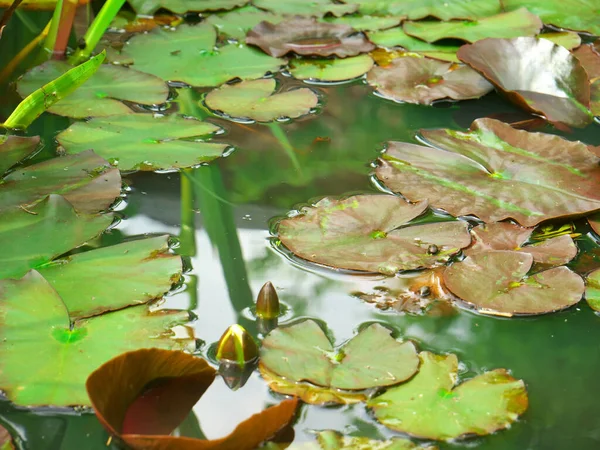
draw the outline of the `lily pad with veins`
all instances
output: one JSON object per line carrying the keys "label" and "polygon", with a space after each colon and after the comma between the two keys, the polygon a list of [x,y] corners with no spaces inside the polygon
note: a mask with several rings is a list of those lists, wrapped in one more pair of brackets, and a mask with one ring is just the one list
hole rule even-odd
{"label": "lily pad with veins", "polygon": [[421,19],[432,16],[445,21],[456,19],[474,20],[480,18],[487,17],[501,12],[501,6],[499,0],[446,0],[442,1],[438,0],[345,0],[349,3],[358,3],[360,12],[364,14],[391,15],[405,15],[412,20]]}
{"label": "lily pad with veins", "polygon": [[325,197],[313,206],[303,208],[298,215],[284,219],[279,223],[278,236],[282,243],[296,255],[313,262],[337,268],[381,273],[390,275],[402,270],[412,270],[445,264],[451,256],[471,243],[467,222],[455,221],[411,225],[410,221],[424,213],[427,208],[427,202],[411,204],[398,197],[389,195],[357,195],[339,200]]}
{"label": "lily pad with veins", "polygon": [[359,55],[354,57],[330,59],[295,59],[290,61],[289,66],[290,73],[297,79],[319,82],[333,82],[350,80],[361,76],[368,72],[374,65],[373,59],[368,55]]}
{"label": "lily pad with veins", "polygon": [[600,209],[600,193],[597,188],[600,177],[599,160],[584,143],[568,141],[558,136],[517,130],[502,122],[492,119],[476,119],[467,133],[448,129],[421,130],[421,134],[430,147],[400,142],[390,142],[376,170],[377,177],[391,190],[400,193],[411,201],[427,200],[432,206],[443,209],[455,216],[475,215],[487,223],[511,218],[525,226],[533,226],[547,219],[581,216]]}
{"label": "lily pad with veins", "polygon": [[163,8],[177,14],[183,14],[189,11],[200,12],[210,11],[229,10],[247,4],[250,0],[128,0],[128,2],[138,15],[151,15],[161,8]]}
{"label": "lily pad with veins", "polygon": [[284,15],[295,16],[299,16],[322,17],[328,14],[338,17],[355,12],[358,8],[357,2],[348,2],[351,4],[343,4],[337,3],[331,0],[313,0],[309,1],[303,0],[253,0],[253,3],[256,7]]}

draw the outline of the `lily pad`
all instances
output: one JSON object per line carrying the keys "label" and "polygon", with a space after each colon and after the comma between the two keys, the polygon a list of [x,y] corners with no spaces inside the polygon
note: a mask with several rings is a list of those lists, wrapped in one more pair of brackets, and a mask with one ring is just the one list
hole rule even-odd
{"label": "lily pad", "polygon": [[585,296],[587,302],[590,307],[594,310],[600,312],[600,268],[587,275],[586,281]]}
{"label": "lily pad", "polygon": [[[378,324],[372,324],[365,328],[356,336],[345,344],[340,351],[335,352],[329,339],[318,324],[311,320],[306,320],[290,326],[274,329],[263,341],[260,354],[260,365],[289,381],[307,381],[319,386],[348,390],[361,390],[375,387],[395,385],[411,377],[418,369],[418,359],[415,347],[410,341],[402,343],[391,337],[390,330]],[[374,348],[378,349],[377,353],[373,353]]]}
{"label": "lily pad", "polygon": [[289,66],[289,71],[296,79],[320,82],[334,82],[350,80],[361,76],[368,72],[374,65],[373,59],[367,55],[358,55],[358,56],[339,59],[295,59],[290,61]]}
{"label": "lily pad", "polygon": [[206,87],[218,86],[234,78],[247,79],[261,78],[266,72],[276,72],[284,64],[283,60],[270,57],[255,49],[242,45],[229,44],[215,49],[216,39],[216,30],[211,24],[202,24],[194,26],[183,24],[173,30],[157,28],[146,34],[137,35],[128,41],[123,50],[126,55],[130,57],[136,70],[155,75],[166,81],[179,81],[193,86]]}
{"label": "lily pad", "polygon": [[586,32],[596,35],[600,35],[600,23],[598,20],[598,4],[597,0],[502,0],[502,4],[506,11],[510,11],[524,7],[541,18],[544,23],[571,30]]}
{"label": "lily pad", "polygon": [[560,46],[564,47],[569,50],[579,47],[581,44],[581,37],[577,33],[569,31],[564,32],[551,32],[539,34],[537,37],[549,40]]}
{"label": "lily pad", "polygon": [[428,203],[410,204],[398,197],[389,195],[358,195],[340,200],[325,197],[313,206],[303,208],[299,214],[279,222],[278,235],[282,243],[296,255],[313,262],[338,268],[382,273],[390,275],[402,270],[412,270],[444,264],[454,254],[471,243],[467,222],[459,221],[444,222],[410,226],[410,221],[425,212]]}
{"label": "lily pad", "polygon": [[151,15],[161,8],[163,8],[177,14],[183,14],[189,11],[199,12],[210,11],[227,10],[247,4],[250,0],[128,0],[128,2],[135,11],[140,15]]}
{"label": "lily pad", "polygon": [[435,0],[347,0],[350,2],[359,4],[359,11],[364,14],[389,15],[404,15],[412,20],[421,19],[430,16],[436,17],[445,21],[453,19],[461,19],[472,20],[497,14],[501,12],[501,7],[498,0],[447,0],[443,1]]}
{"label": "lily pad", "polygon": [[317,22],[315,19],[294,18],[275,24],[267,22],[262,22],[249,31],[246,38],[246,43],[258,46],[265,52],[274,57],[280,57],[292,52],[302,55],[333,56],[344,57],[353,56],[373,50],[374,46],[361,34],[357,34],[356,30],[347,25]]}
{"label": "lily pad", "polygon": [[137,306],[88,319],[71,322],[68,312],[61,298],[48,282],[37,271],[31,271],[19,280],[9,279],[0,281],[0,310],[5,320],[0,328],[0,335],[2,339],[0,370],[0,386],[13,403],[23,406],[53,405],[57,406],[80,405],[91,406],[85,387],[86,378],[97,367],[120,353],[145,347],[182,348],[191,345],[193,341],[171,339],[169,328],[189,321],[188,311],[159,311],[151,314],[145,306]]}
{"label": "lily pad", "polygon": [[276,24],[286,19],[284,16],[274,14],[251,6],[248,6],[224,13],[210,15],[205,22],[215,26],[219,33],[229,38],[236,39],[243,42],[248,31],[263,21],[267,21],[271,23]]}
{"label": "lily pad", "polygon": [[271,78],[258,80],[246,81],[232,85],[225,85],[208,93],[204,101],[210,109],[222,112],[231,117],[238,118],[246,118],[260,122],[268,122],[283,118],[296,118],[310,113],[311,109],[317,107],[318,97],[311,89],[302,88],[276,93],[277,84],[276,80]]}
{"label": "lily pad", "polygon": [[37,270],[47,280],[62,298],[73,320],[101,314],[105,312],[120,309],[127,306],[146,303],[153,299],[158,298],[171,289],[173,283],[178,281],[182,272],[181,257],[169,253],[168,235],[137,240],[72,255],[66,258],[57,260]]}
{"label": "lily pad", "polygon": [[425,56],[429,56],[435,59],[454,62],[459,62],[456,53],[460,47],[456,46],[432,44],[410,36],[400,27],[396,27],[388,30],[367,33],[369,40],[381,47],[391,48],[396,47],[401,47],[411,52],[415,52]]}
{"label": "lily pad", "polygon": [[358,450],[356,449],[373,450],[436,450],[437,446],[421,446],[410,441],[411,440],[400,438],[394,438],[385,441],[375,440],[364,437],[345,436],[338,432],[331,430],[317,432],[317,438],[322,450]]}
{"label": "lily pad", "polygon": [[305,0],[288,0],[284,1],[276,0],[253,0],[253,3],[256,7],[284,15],[321,17],[328,14],[338,17],[356,12],[358,8],[357,2],[351,2],[351,4],[343,4],[335,3],[330,0],[312,0],[308,2]]}
{"label": "lily pad", "polygon": [[144,170],[175,169],[193,166],[210,161],[222,155],[227,145],[203,142],[191,139],[209,135],[220,129],[217,126],[194,119],[181,117],[176,115],[157,117],[147,114],[130,114],[101,118],[95,118],[86,122],[77,122],[57,136],[58,141],[68,154],[78,154],[90,148],[122,170]]}
{"label": "lily pad", "polygon": [[0,136],[0,176],[13,166],[34,152],[38,146],[40,142],[39,136],[31,137],[23,137],[11,135]]}
{"label": "lily pad", "polygon": [[436,355],[429,352],[420,352],[421,366],[418,374],[408,382],[388,390],[384,394],[371,399],[368,403],[378,421],[390,428],[416,437],[440,440],[452,440],[469,434],[486,435],[510,426],[528,408],[528,397],[523,381],[515,379],[504,369],[498,369],[481,374],[456,386],[458,375],[458,361],[455,355]]}
{"label": "lily pad", "polygon": [[[121,66],[107,65],[102,65],[89,80],[71,94],[50,107],[48,111],[55,114],[76,118],[81,118],[133,113],[133,111],[120,100],[147,105],[161,104],[166,102],[169,91],[164,81],[157,77]],[[60,76],[70,69],[70,65],[63,61],[52,60],[34,68],[21,77],[17,84],[17,90],[21,96],[25,97],[37,89]]]}
{"label": "lily pad", "polygon": [[580,301],[584,292],[584,283],[580,276],[564,266],[553,268],[527,277],[534,261],[532,254],[515,251],[490,250],[473,253],[464,260],[448,267],[444,273],[444,283],[452,293],[477,309],[480,313],[505,316],[542,314],[561,310],[572,306]]}
{"label": "lily pad", "polygon": [[347,25],[358,31],[372,31],[388,29],[399,25],[404,17],[402,16],[380,16],[358,15],[347,15],[340,17],[327,17],[321,20],[331,23]]}
{"label": "lily pad", "polygon": [[443,209],[455,216],[475,215],[485,222],[499,221],[510,218],[525,226],[532,226],[552,218],[580,216],[600,209],[600,196],[597,185],[600,174],[598,159],[584,143],[568,141],[558,136],[517,130],[502,122],[492,119],[476,119],[467,133],[445,129],[421,130],[422,136],[431,147],[391,141],[376,171],[377,177],[392,191],[399,192],[411,201],[428,200],[432,206]]}
{"label": "lily pad", "polygon": [[573,54],[580,62],[588,75],[590,82],[590,108],[593,114],[600,117],[600,53],[595,48],[590,45],[583,45],[573,52]]}
{"label": "lily pad", "polygon": [[478,98],[493,90],[493,86],[475,71],[467,66],[425,58],[407,56],[394,59],[387,65],[373,68],[367,75],[367,80],[381,96],[395,101],[422,104],[430,104],[436,100],[447,99],[460,100]]}
{"label": "lily pad", "polygon": [[460,60],[468,64],[483,75],[510,100],[526,110],[543,115],[551,122],[576,127],[584,127],[592,121],[592,115],[588,109],[590,104],[590,92],[589,79],[584,69],[577,59],[566,49],[548,40],[530,37],[520,37],[511,39],[485,39],[469,45],[462,46],[457,54]]}
{"label": "lily pad", "polygon": [[523,36],[535,36],[543,27],[542,21],[535,15],[530,13],[524,7],[514,11],[480,19],[476,21],[466,21],[432,22],[428,21],[416,22],[407,22],[403,23],[403,29],[407,34],[430,43],[443,39],[452,38],[473,42],[486,38],[509,38]]}
{"label": "lily pad", "polygon": [[89,216],[76,213],[70,203],[60,196],[56,195],[50,195],[29,210],[16,208],[3,212],[0,224],[0,278],[19,278],[32,268],[38,268],[47,263],[53,258],[62,254],[82,244],[98,235],[109,226],[112,221],[112,215]]}
{"label": "lily pad", "polygon": [[13,171],[3,178],[0,183],[0,211],[4,211],[10,208],[19,207],[29,208],[50,194],[60,194],[68,200],[79,213],[94,213],[108,208],[120,194],[121,180],[118,170],[111,168],[108,162],[86,148],[78,155],[53,158],[44,162]]}

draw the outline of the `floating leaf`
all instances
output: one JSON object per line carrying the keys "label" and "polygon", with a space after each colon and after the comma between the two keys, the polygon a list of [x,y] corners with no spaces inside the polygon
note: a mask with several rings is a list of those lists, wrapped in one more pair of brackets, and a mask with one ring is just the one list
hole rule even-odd
{"label": "floating leaf", "polygon": [[481,313],[506,316],[543,314],[567,308],[579,302],[584,292],[584,283],[580,276],[563,266],[550,269],[527,277],[534,260],[531,254],[515,251],[489,250],[476,252],[462,261],[449,266],[444,273],[444,283],[452,293],[477,309]]}
{"label": "floating leaf", "polygon": [[57,136],[57,140],[65,149],[66,153],[77,154],[91,148],[122,170],[146,170],[173,169],[193,166],[210,161],[222,155],[227,145],[210,143],[189,139],[209,135],[220,129],[217,126],[191,118],[184,118],[176,115],[157,117],[147,114],[129,114],[102,118],[96,118],[86,122],[77,122]]}
{"label": "floating leaf", "polygon": [[402,16],[379,16],[348,15],[340,17],[327,17],[321,20],[331,23],[347,25],[358,31],[374,31],[387,29],[399,25],[403,18]]}
{"label": "floating leaf", "polygon": [[140,15],[151,15],[161,8],[163,8],[177,14],[183,14],[189,11],[200,12],[208,11],[229,10],[246,4],[250,0],[128,0],[128,2],[135,11]]}
{"label": "floating leaf", "polygon": [[366,437],[355,437],[345,436],[336,431],[330,430],[317,432],[317,438],[322,450],[355,450],[359,449],[370,450],[437,450],[436,446],[421,446],[410,441],[411,440],[400,438],[394,438],[384,441],[370,439]]}
{"label": "floating leaf", "polygon": [[[336,354],[328,338],[319,325],[310,319],[288,326],[275,329],[263,340],[260,355],[260,365],[291,382],[307,381],[319,386],[348,390],[361,390],[374,387],[395,385],[411,377],[418,369],[418,359],[415,347],[411,342],[399,342],[391,336],[390,330],[378,324],[372,324],[362,330],[359,334],[349,341]],[[377,353],[373,353],[374,348],[378,349]]]}
{"label": "floating leaf", "polygon": [[261,22],[266,21],[276,24],[286,19],[283,16],[271,13],[251,6],[249,6],[220,14],[214,14],[209,16],[205,22],[214,25],[220,34],[243,42],[248,31]]}
{"label": "floating leaf", "polygon": [[590,82],[590,108],[593,114],[600,117],[600,53],[595,48],[590,45],[583,45],[573,52],[573,54],[580,62],[588,75]]}
{"label": "floating leaf", "polygon": [[421,130],[421,134],[431,147],[391,141],[376,171],[378,177],[390,189],[403,195],[411,201],[428,200],[432,206],[443,209],[455,216],[475,215],[487,223],[511,218],[525,226],[533,226],[547,219],[582,215],[600,209],[600,195],[597,186],[599,176],[598,159],[583,143],[569,141],[554,135],[517,130],[495,119],[479,119],[474,121],[468,133],[445,129]]}
{"label": "floating leaf", "polygon": [[586,280],[585,297],[588,304],[593,310],[600,312],[600,269],[597,269],[587,275]]}
{"label": "floating leaf", "polygon": [[321,82],[333,82],[349,80],[362,76],[372,68],[374,63],[372,58],[367,55],[358,55],[358,56],[339,59],[294,59],[290,61],[289,68],[290,73],[297,79]]}
{"label": "floating leaf", "polygon": [[462,47],[457,54],[460,60],[468,64],[483,75],[512,101],[527,111],[544,115],[550,122],[582,128],[591,122],[592,116],[588,109],[590,102],[590,93],[589,80],[586,72],[577,59],[568,50],[545,39],[526,37],[509,39],[486,39]]}
{"label": "floating leaf", "polygon": [[34,152],[40,142],[39,136],[31,137],[23,137],[11,135],[4,136],[0,136],[0,176],[13,166]]}
{"label": "floating leaf", "polygon": [[329,13],[337,17],[352,13],[356,11],[358,7],[353,1],[352,4],[339,4],[329,0],[312,0],[308,2],[305,0],[287,0],[283,1],[277,0],[253,0],[253,3],[256,7],[272,11],[279,14],[321,17]]}
{"label": "floating leaf", "polygon": [[534,36],[544,27],[542,22],[536,15],[529,13],[525,7],[512,12],[504,13],[474,21],[432,22],[428,21],[416,22],[405,22],[402,29],[409,35],[431,43],[442,39],[451,38],[459,39],[469,42],[474,42],[486,38],[509,38],[523,36]]}
{"label": "floating leaf", "polygon": [[436,17],[445,21],[453,19],[461,19],[472,20],[497,14],[501,12],[500,4],[498,0],[444,0],[446,1],[435,0],[346,0],[350,3],[358,3],[360,12],[364,14],[390,15],[404,15],[412,20],[421,19],[430,16]]}
{"label": "floating leaf", "polygon": [[452,440],[468,434],[486,435],[510,426],[528,407],[528,397],[523,381],[515,379],[504,369],[498,369],[481,374],[456,386],[458,375],[458,361],[456,356],[452,354],[446,356],[420,352],[421,367],[417,375],[406,383],[388,390],[383,394],[368,401],[368,407],[372,409],[377,420],[390,428],[416,437],[440,440]]}
{"label": "floating leaf", "polygon": [[[460,62],[456,56],[459,46],[454,46],[431,44],[415,38],[406,34],[401,27],[391,29],[377,32],[367,33],[370,40],[379,46],[389,48],[396,47],[400,47],[408,51],[435,59],[452,62]],[[379,65],[381,61],[385,61],[385,65],[398,56],[406,56],[406,53],[390,51],[386,51],[380,48],[372,52],[371,55]]]}
{"label": "floating leaf", "polygon": [[313,19],[293,18],[274,25],[268,22],[262,22],[249,31],[246,38],[246,43],[258,46],[265,52],[274,57],[279,57],[291,52],[302,55],[333,56],[344,57],[353,56],[373,50],[374,46],[362,35],[357,33],[353,28],[347,25],[317,22]]}
{"label": "floating leaf", "polygon": [[381,96],[396,101],[423,104],[431,104],[434,100],[449,99],[460,100],[478,98],[493,90],[493,86],[475,71],[467,66],[433,60],[434,59],[407,56],[394,59],[387,65],[373,68],[367,75],[367,80],[377,91]]}
{"label": "floating leaf", "polygon": [[549,40],[560,46],[564,47],[569,50],[581,46],[581,38],[578,33],[568,31],[566,32],[552,32],[539,34],[537,37]]}
{"label": "floating leaf", "polygon": [[52,193],[59,194],[66,198],[78,212],[89,213],[94,213],[108,208],[120,194],[121,180],[118,170],[111,168],[108,162],[86,148],[78,155],[54,158],[41,163],[16,170],[5,176],[0,184],[0,211],[19,206],[29,207]]}
{"label": "floating leaf", "polygon": [[235,78],[246,79],[261,78],[265,73],[278,71],[285,61],[265,55],[258,50],[241,45],[230,44],[215,49],[216,39],[216,30],[211,24],[202,24],[193,26],[184,24],[173,30],[157,28],[146,34],[136,35],[126,43],[124,51],[132,60],[136,70],[155,75],[166,81],[179,81],[194,86],[206,87],[217,86]]}
{"label": "floating leaf", "polygon": [[0,329],[0,334],[3,344],[0,350],[0,386],[10,400],[17,405],[30,406],[53,405],[57,406],[80,405],[90,405],[85,389],[85,379],[99,365],[123,352],[146,347],[179,348],[190,345],[189,340],[171,340],[169,328],[189,321],[188,311],[160,311],[150,314],[146,306],[137,306],[88,319],[72,322],[61,298],[46,280],[37,271],[32,271],[19,280],[9,279],[0,281],[0,312],[5,319]]}
{"label": "floating leaf", "polygon": [[423,213],[427,208],[427,203],[410,204],[398,197],[389,195],[357,195],[341,200],[324,198],[313,206],[302,208],[301,214],[282,220],[279,225],[278,234],[281,242],[295,254],[310,261],[338,268],[382,273],[390,275],[400,270],[410,270],[441,265],[447,262],[450,256],[469,245],[471,240],[466,222],[459,221],[432,223],[410,226],[409,222]]}
{"label": "floating leaf", "polygon": [[0,221],[0,278],[20,278],[30,269],[39,267],[47,263],[53,258],[62,254],[82,244],[98,235],[109,226],[112,220],[112,215],[88,216],[76,213],[71,205],[63,197],[56,195],[50,195],[27,211],[20,208],[10,209],[2,213],[2,221]]}
{"label": "floating leaf", "polygon": [[231,85],[225,85],[208,93],[205,99],[206,105],[213,110],[220,111],[231,117],[251,119],[260,122],[268,122],[283,118],[296,118],[310,113],[311,109],[317,106],[318,97],[311,89],[301,88],[275,94],[277,84],[276,80],[271,78],[243,82]]}
{"label": "floating leaf", "polygon": [[182,272],[181,257],[168,252],[168,235],[136,240],[72,255],[58,260],[37,270],[48,281],[61,297],[69,312],[71,319],[93,316],[106,312],[137,304],[142,304],[159,297],[171,289],[173,283],[177,282]]}
{"label": "floating leaf", "polygon": [[[121,66],[107,65],[102,65],[95,74],[72,94],[51,106],[47,111],[60,115],[77,118],[134,113],[131,109],[119,100],[123,100],[140,104],[149,105],[166,103],[169,90],[161,78]],[[17,89],[20,95],[24,97],[48,82],[58,77],[72,67],[64,61],[51,60],[27,72],[17,83]]]}
{"label": "floating leaf", "polygon": [[224,438],[213,440],[203,440],[169,435],[183,420],[213,381],[216,373],[204,360],[181,352],[148,349],[123,354],[107,362],[91,374],[87,382],[87,388],[97,416],[106,429],[133,450],[174,449],[216,450],[221,449],[253,450],[262,442],[272,436],[291,421],[296,411],[297,403],[295,399],[287,400],[254,415],[237,426],[233,432]]}

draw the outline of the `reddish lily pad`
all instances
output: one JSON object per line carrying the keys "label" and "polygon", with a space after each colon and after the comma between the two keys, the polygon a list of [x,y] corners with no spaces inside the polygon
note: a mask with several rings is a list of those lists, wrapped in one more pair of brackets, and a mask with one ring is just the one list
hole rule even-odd
{"label": "reddish lily pad", "polygon": [[534,260],[533,255],[523,252],[499,250],[478,251],[464,260],[448,267],[444,273],[444,283],[452,293],[477,309],[480,313],[506,316],[543,314],[558,311],[572,306],[580,301],[584,292],[584,283],[580,276],[563,266],[554,268],[528,276]]}
{"label": "reddish lily pad", "polygon": [[423,104],[431,104],[434,100],[449,99],[458,100],[478,98],[493,90],[493,86],[474,70],[466,66],[424,58],[407,56],[398,58],[392,60],[389,65],[376,67],[369,72],[367,80],[377,91],[382,96],[396,101]]}
{"label": "reddish lily pad", "polygon": [[573,54],[580,62],[586,71],[590,80],[590,108],[593,114],[600,117],[600,54],[592,45],[583,45],[573,52]]}
{"label": "reddish lily pad", "polygon": [[431,16],[447,21],[453,19],[461,19],[472,20],[497,14],[501,12],[501,7],[498,0],[390,0],[384,1],[380,0],[346,0],[349,2],[360,4],[359,11],[364,14],[397,15],[405,15],[412,20],[420,19]]}
{"label": "reddish lily pad", "polygon": [[313,0],[309,1],[303,0],[288,0],[284,1],[278,0],[253,0],[253,3],[256,7],[284,15],[322,17],[327,14],[331,14],[336,17],[338,17],[355,12],[358,8],[357,2],[348,2],[351,4],[342,4],[336,3],[331,0]]}
{"label": "reddish lily pad", "polygon": [[213,381],[216,372],[203,359],[181,352],[148,349],[122,354],[101,366],[89,376],[87,383],[88,392],[99,420],[112,435],[117,437],[133,450],[187,449],[204,450],[234,449],[239,450],[254,450],[259,444],[272,436],[291,421],[296,411],[297,403],[295,399],[287,400],[254,415],[237,426],[231,434],[223,438],[214,440],[203,440],[169,435],[183,420]]}
{"label": "reddish lily pad", "polygon": [[292,52],[302,55],[333,56],[344,57],[353,56],[373,50],[374,46],[361,34],[348,25],[325,23],[318,22],[314,19],[294,18],[277,24],[272,24],[268,22],[262,22],[249,31],[246,38],[246,43],[258,46],[265,52],[274,57],[280,57]]}
{"label": "reddish lily pad", "polygon": [[333,82],[349,80],[360,77],[369,71],[374,66],[374,61],[370,56],[365,54],[341,59],[295,59],[290,61],[289,66],[289,71],[296,79],[313,81],[314,82]]}
{"label": "reddish lily pad", "polygon": [[586,280],[585,298],[589,306],[594,310],[600,313],[600,269],[597,269],[587,275]]}
{"label": "reddish lily pad", "polygon": [[206,11],[210,11],[227,10],[244,5],[250,0],[128,0],[128,2],[135,11],[140,15],[151,15],[161,8],[163,8],[178,14],[183,14],[189,11],[201,12]]}
{"label": "reddish lily pad", "polygon": [[584,127],[592,121],[593,116],[589,110],[590,102],[590,89],[588,76],[581,64],[568,50],[548,40],[530,37],[521,37],[510,39],[485,39],[469,45],[462,46],[457,54],[460,60],[468,64],[483,75],[511,101],[528,111],[543,115],[552,123],[576,127]]}
{"label": "reddish lily pad", "polygon": [[496,369],[479,375],[456,386],[458,375],[458,358],[454,355],[437,355],[424,351],[420,354],[421,366],[418,374],[408,382],[388,390],[382,395],[375,397],[368,402],[368,406],[373,412],[377,420],[389,428],[421,438],[441,440],[452,440],[469,434],[486,435],[510,426],[528,408],[528,397],[523,380],[514,379],[505,369]]}
{"label": "reddish lily pad", "polygon": [[40,142],[39,136],[31,137],[24,137],[9,135],[7,136],[0,136],[0,177],[9,169],[28,156],[33,153],[38,146]]}
{"label": "reddish lily pad", "polygon": [[552,218],[580,216],[600,209],[600,193],[596,187],[600,176],[599,159],[583,143],[569,141],[554,135],[516,130],[510,126],[494,119],[477,119],[468,133],[445,129],[422,130],[421,134],[431,147],[391,141],[376,171],[378,177],[392,191],[399,192],[411,201],[428,200],[432,206],[444,209],[454,216],[475,215],[487,223],[511,218],[525,226],[532,226]]}
{"label": "reddish lily pad", "polygon": [[426,201],[411,205],[398,197],[389,195],[357,195],[340,200],[325,197],[313,206],[303,208],[300,214],[282,220],[279,224],[278,235],[282,243],[296,255],[313,262],[337,268],[383,273],[390,275],[402,270],[411,270],[442,265],[454,254],[471,243],[467,222],[451,221],[410,226],[410,221],[423,213],[427,208]]}

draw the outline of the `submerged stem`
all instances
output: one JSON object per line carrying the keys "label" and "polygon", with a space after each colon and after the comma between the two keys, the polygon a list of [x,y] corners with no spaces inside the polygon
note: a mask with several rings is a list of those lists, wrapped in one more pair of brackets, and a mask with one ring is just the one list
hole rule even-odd
{"label": "submerged stem", "polygon": [[281,146],[287,154],[297,172],[302,176],[302,170],[298,160],[295,153],[294,149],[285,133],[278,122],[264,124],[269,127],[273,136],[277,139]]}

